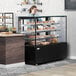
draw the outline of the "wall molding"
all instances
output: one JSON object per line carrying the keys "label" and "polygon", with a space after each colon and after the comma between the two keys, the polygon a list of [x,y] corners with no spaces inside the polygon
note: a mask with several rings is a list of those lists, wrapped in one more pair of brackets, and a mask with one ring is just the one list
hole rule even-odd
{"label": "wall molding", "polygon": [[0,68],[6,68],[17,67],[24,66],[25,64],[25,62],[20,62],[20,63],[8,64],[4,65],[6,64],[0,64]]}
{"label": "wall molding", "polygon": [[70,56],[69,59],[76,59],[76,56]]}

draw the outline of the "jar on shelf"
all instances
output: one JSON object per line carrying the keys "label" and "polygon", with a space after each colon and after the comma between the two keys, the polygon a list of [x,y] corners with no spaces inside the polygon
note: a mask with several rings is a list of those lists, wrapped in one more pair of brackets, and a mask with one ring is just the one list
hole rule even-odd
{"label": "jar on shelf", "polygon": [[14,33],[16,33],[16,28],[14,26],[12,29],[13,34]]}

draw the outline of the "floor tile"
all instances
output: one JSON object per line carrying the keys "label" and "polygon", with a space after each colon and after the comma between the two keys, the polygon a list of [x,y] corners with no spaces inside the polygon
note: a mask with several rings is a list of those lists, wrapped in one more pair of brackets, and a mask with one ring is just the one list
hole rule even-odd
{"label": "floor tile", "polygon": [[8,73],[6,71],[5,73],[1,73],[0,76],[8,76]]}
{"label": "floor tile", "polygon": [[7,75],[7,69],[0,69],[0,74],[3,75]]}

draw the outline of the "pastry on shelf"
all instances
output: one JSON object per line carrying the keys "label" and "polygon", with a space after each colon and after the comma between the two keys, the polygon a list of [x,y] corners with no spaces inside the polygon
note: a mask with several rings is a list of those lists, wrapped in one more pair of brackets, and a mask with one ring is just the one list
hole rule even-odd
{"label": "pastry on shelf", "polygon": [[50,28],[46,25],[45,24],[43,29],[45,30],[48,30]]}
{"label": "pastry on shelf", "polygon": [[58,43],[58,38],[52,38],[51,41],[51,43]]}
{"label": "pastry on shelf", "polygon": [[35,36],[28,36],[28,38],[35,38]]}
{"label": "pastry on shelf", "polygon": [[[30,43],[31,45],[35,45],[35,41],[31,41]],[[40,45],[40,41],[36,41],[36,45]]]}
{"label": "pastry on shelf", "polygon": [[46,36],[42,35],[44,36],[40,35],[35,37],[38,38],[44,38]]}
{"label": "pastry on shelf", "polygon": [[43,21],[43,23],[48,23],[50,21]]}
{"label": "pastry on shelf", "polygon": [[46,45],[50,44],[50,42],[41,42],[41,45]]}
{"label": "pastry on shelf", "polygon": [[38,28],[39,30],[43,30],[45,28],[41,25],[39,25]]}
{"label": "pastry on shelf", "polygon": [[53,20],[48,21],[51,23],[55,23],[55,21]]}
{"label": "pastry on shelf", "polygon": [[51,30],[55,30],[57,28],[53,27],[50,27]]}
{"label": "pastry on shelf", "polygon": [[35,24],[35,22],[28,22],[26,23],[30,25]]}
{"label": "pastry on shelf", "polygon": [[30,24],[30,22],[27,22],[27,24]]}

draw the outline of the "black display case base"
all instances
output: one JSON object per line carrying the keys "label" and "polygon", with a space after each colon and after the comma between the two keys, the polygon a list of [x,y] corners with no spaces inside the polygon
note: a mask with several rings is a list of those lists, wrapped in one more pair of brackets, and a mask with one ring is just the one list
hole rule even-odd
{"label": "black display case base", "polygon": [[25,46],[25,64],[37,65],[46,63],[51,62],[62,60],[67,58],[68,54],[68,44],[66,43],[54,43],[56,44],[51,44],[43,46],[35,46],[37,47],[31,46]]}

